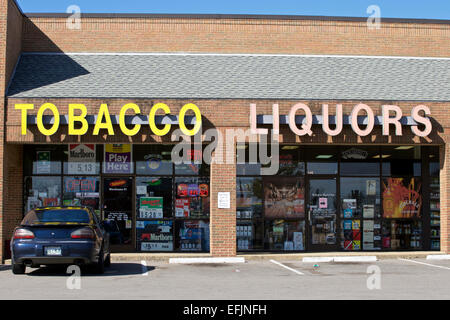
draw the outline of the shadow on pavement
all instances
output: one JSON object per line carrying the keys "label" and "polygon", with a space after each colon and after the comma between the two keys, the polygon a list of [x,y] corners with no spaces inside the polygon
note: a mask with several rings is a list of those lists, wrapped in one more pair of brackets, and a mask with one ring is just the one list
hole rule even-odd
{"label": "shadow on pavement", "polygon": [[9,265],[0,265],[0,271],[4,271],[11,270],[11,266]]}
{"label": "shadow on pavement", "polygon": [[[104,274],[96,274],[92,267],[86,266],[81,266],[81,276],[104,277],[124,276],[131,275],[141,275],[148,272],[153,271],[156,267],[148,266],[144,266],[138,263],[111,263],[111,267],[105,268]],[[66,277],[72,275],[72,273],[67,273],[68,266],[46,266],[36,269],[27,268],[26,276],[62,276]]]}

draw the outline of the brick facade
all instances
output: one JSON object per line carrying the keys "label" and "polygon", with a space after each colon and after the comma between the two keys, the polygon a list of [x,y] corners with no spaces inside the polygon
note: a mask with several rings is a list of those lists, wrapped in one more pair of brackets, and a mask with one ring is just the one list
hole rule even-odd
{"label": "brick facade", "polygon": [[[11,235],[12,225],[16,223],[18,219],[17,207],[22,205],[22,186],[18,184],[18,180],[13,179],[21,179],[22,175],[18,170],[11,170],[10,164],[16,168],[18,164],[21,172],[21,146],[11,146],[5,144],[5,119],[0,120],[0,229],[0,263],[5,257],[5,240],[10,239]],[[0,114],[5,115],[5,95],[8,84],[22,49],[22,30],[23,16],[16,4],[14,0],[0,0],[0,94],[3,98],[0,101]],[[13,190],[8,188],[10,181],[15,181]],[[8,193],[9,190],[14,191],[14,195]],[[11,175],[16,173],[16,176]]]}
{"label": "brick facade", "polygon": [[[23,16],[12,0],[0,0],[0,92],[5,98],[5,91],[20,52],[185,52],[196,53],[315,54],[439,57],[450,57],[450,22],[383,20],[381,30],[368,29],[365,19],[289,18],[205,16],[190,17],[184,16],[123,16],[89,15],[82,18],[82,30],[71,30],[66,27],[66,18],[61,16]],[[271,114],[272,103],[280,104],[280,114],[287,114],[292,106],[299,101],[202,100],[198,101],[176,100],[157,100],[149,99],[126,100],[120,99],[2,99],[0,106],[6,117],[5,121],[0,121],[0,193],[2,197],[0,203],[0,260],[5,259],[4,241],[9,239],[13,228],[20,220],[22,212],[22,163],[23,143],[71,143],[75,142],[114,143],[149,143],[170,142],[170,135],[161,138],[151,134],[148,128],[142,128],[140,134],[130,138],[121,134],[117,127],[115,136],[100,135],[93,137],[91,128],[87,135],[82,137],[68,137],[66,126],[49,139],[38,134],[35,127],[30,127],[27,136],[20,135],[20,114],[14,108],[15,103],[35,103],[35,110],[29,114],[36,114],[39,107],[46,102],[53,102],[64,115],[69,103],[84,103],[88,109],[88,114],[96,114],[101,103],[107,103],[111,114],[116,116],[125,103],[133,102],[138,104],[143,114],[148,114],[152,105],[158,102],[165,102],[175,115],[185,103],[195,102],[201,110],[206,128],[214,127],[223,132],[228,128],[249,128],[249,103],[257,103],[258,114]],[[450,188],[450,153],[446,144],[450,136],[450,117],[447,110],[450,102],[364,101],[379,116],[382,104],[398,104],[407,116],[414,105],[425,104],[430,107],[434,124],[432,134],[426,138],[414,137],[406,127],[402,137],[382,136],[378,127],[367,137],[357,137],[349,128],[345,128],[342,134],[336,137],[329,137],[315,128],[313,137],[296,137],[286,127],[281,129],[281,142],[309,144],[372,144],[381,145],[394,144],[439,145],[441,149],[441,249],[450,253],[450,218],[449,214]],[[211,164],[211,254],[217,256],[232,256],[236,254],[236,223],[235,210],[236,184],[235,165],[225,164]],[[344,104],[344,114],[349,114],[352,108],[362,101],[301,101],[308,105],[314,113],[320,113],[322,103],[328,103],[333,111],[336,103]],[[231,192],[231,209],[217,209],[217,192]]]}

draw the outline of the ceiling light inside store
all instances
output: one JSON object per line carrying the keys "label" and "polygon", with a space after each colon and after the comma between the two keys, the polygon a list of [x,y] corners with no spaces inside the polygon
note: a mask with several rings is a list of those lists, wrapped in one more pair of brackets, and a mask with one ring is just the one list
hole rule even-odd
{"label": "ceiling light inside store", "polygon": [[284,146],[283,145],[282,150],[294,150],[299,148],[299,146]]}
{"label": "ceiling light inside store", "polygon": [[414,148],[414,146],[400,146],[395,148],[397,150],[408,150]]}
{"label": "ceiling light inside store", "polygon": [[[381,155],[381,158],[384,158],[382,159],[390,157],[392,155]],[[380,158],[380,155],[375,155],[377,156],[373,156],[373,158],[378,159]]]}
{"label": "ceiling light inside store", "polygon": [[320,155],[316,156],[316,159],[329,159],[333,157],[333,155]]}
{"label": "ceiling light inside store", "polygon": [[237,144],[237,147],[235,148],[240,149],[246,149],[247,147],[247,145]]}

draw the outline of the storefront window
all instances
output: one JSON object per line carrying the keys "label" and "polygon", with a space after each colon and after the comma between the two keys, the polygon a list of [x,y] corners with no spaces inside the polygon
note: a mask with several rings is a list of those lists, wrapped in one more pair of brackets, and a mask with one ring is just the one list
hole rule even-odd
{"label": "storefront window", "polygon": [[173,171],[173,167],[171,159],[171,154],[172,146],[168,145],[141,145],[139,146],[134,146],[134,156],[136,160],[136,173],[140,175],[172,175]]}
{"label": "storefront window", "polygon": [[161,220],[141,221],[137,220],[136,223],[136,227],[137,247],[138,251],[146,252],[153,251],[173,251],[173,221],[169,220]]}
{"label": "storefront window", "polygon": [[430,246],[431,250],[440,250],[441,227],[440,222],[440,215],[441,211],[440,206],[441,203],[440,198],[440,174],[439,151],[439,147],[433,147],[428,149],[429,169],[429,193],[430,231]]}
{"label": "storefront window", "polygon": [[262,196],[263,192],[262,187],[262,178],[242,177],[238,177],[236,185],[236,218],[241,219],[247,219],[260,218],[262,215]]}
{"label": "storefront window", "polygon": [[380,176],[380,149],[377,147],[370,147],[360,148],[353,147],[349,148],[341,148],[341,155],[340,174],[346,176]]}
{"label": "storefront window", "polygon": [[417,178],[384,178],[382,186],[382,198],[383,214],[382,245],[383,249],[390,249],[394,250],[403,249],[418,249],[422,246],[421,242],[422,224],[420,220],[422,211],[422,189],[421,180]]}
{"label": "storefront window", "polygon": [[345,250],[377,250],[381,249],[381,233],[380,220],[381,216],[380,183],[380,178],[340,178],[341,200],[341,247]]}
{"label": "storefront window", "polygon": [[415,146],[398,146],[396,147],[381,147],[382,168],[382,172],[383,176],[422,176],[421,167],[421,147]]}
{"label": "storefront window", "polygon": [[[236,155],[236,171],[237,175],[245,175],[249,176],[256,175],[261,175],[261,165],[258,160],[259,159],[258,152],[258,144],[237,144]],[[251,160],[250,158],[250,153],[254,154]]]}
{"label": "storefront window", "polygon": [[392,218],[413,219],[421,217],[422,201],[422,190],[421,180],[418,178],[384,178],[382,185],[383,211],[383,218]]}
{"label": "storefront window", "polygon": [[183,251],[198,251],[205,252],[209,251],[210,247],[210,234],[209,221],[205,220],[183,220],[185,221],[178,220],[176,223],[176,249]]}
{"label": "storefront window", "polygon": [[100,181],[99,177],[64,177],[63,184],[63,206],[88,206],[93,208],[98,215],[100,214],[100,195],[99,191]]}
{"label": "storefront window", "polygon": [[319,147],[309,147],[305,149],[305,157],[307,161],[307,173],[311,175],[316,175],[320,174],[327,175],[334,175],[338,173],[338,148],[332,147],[323,148]]}
{"label": "storefront window", "polygon": [[172,211],[173,198],[172,197],[172,178],[146,177],[136,177],[136,216],[138,220],[168,218],[173,216]]}
{"label": "storefront window", "polygon": [[305,216],[305,195],[304,178],[278,177],[271,177],[273,176],[264,178],[264,210],[265,210],[264,214],[265,218],[299,218],[303,219]]}
{"label": "storefront window", "polygon": [[25,189],[25,200],[26,212],[27,212],[37,207],[60,206],[61,192],[61,176],[46,176],[44,177],[26,177],[24,191]]}
{"label": "storefront window", "polygon": [[198,175],[209,176],[209,166],[203,162],[203,147],[199,148],[194,148],[188,151],[187,157],[188,161],[184,161],[183,163],[179,164],[175,164],[175,175],[189,175],[200,176]]}
{"label": "storefront window", "polygon": [[54,146],[24,146],[24,171],[25,175],[40,175],[61,174],[61,161],[63,156],[63,152],[67,150],[67,146],[58,145]]}
{"label": "storefront window", "polygon": [[103,145],[87,144],[69,144],[64,151],[63,156],[63,162],[64,174],[75,175],[98,175],[100,171],[101,160],[103,156]]}
{"label": "storefront window", "polygon": [[382,248],[386,250],[395,250],[422,249],[422,223],[419,221],[415,221],[399,220],[394,219],[390,220],[384,220],[382,228]]}
{"label": "storefront window", "polygon": [[[293,176],[304,175],[305,171],[305,163],[301,160],[301,156],[299,146],[282,145],[284,146],[280,146],[279,153],[279,169],[277,175]],[[272,163],[262,166],[264,167],[271,167]]]}
{"label": "storefront window", "polygon": [[209,217],[210,202],[209,187],[209,178],[187,177],[177,177],[175,180],[175,190],[176,194],[175,205],[175,218],[198,218]]}
{"label": "storefront window", "polygon": [[243,220],[239,219],[237,222],[236,233],[237,244],[237,248],[239,251],[254,250],[263,250],[263,235],[264,233],[262,220]]}
{"label": "storefront window", "polygon": [[305,221],[296,221],[274,220],[271,221],[266,221],[265,228],[265,245],[266,249],[272,250],[289,251],[301,251],[305,250]]}

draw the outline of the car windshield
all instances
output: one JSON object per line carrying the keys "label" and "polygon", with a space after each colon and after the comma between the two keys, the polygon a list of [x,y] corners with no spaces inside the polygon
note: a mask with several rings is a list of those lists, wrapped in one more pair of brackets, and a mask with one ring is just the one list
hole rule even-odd
{"label": "car windshield", "polygon": [[46,210],[34,210],[29,212],[22,221],[22,225],[29,225],[52,224],[89,224],[91,220],[88,211],[81,209],[48,209]]}

